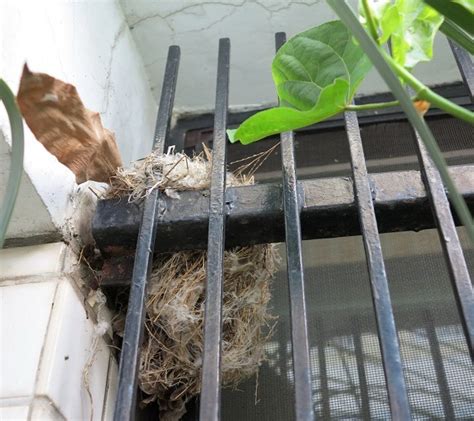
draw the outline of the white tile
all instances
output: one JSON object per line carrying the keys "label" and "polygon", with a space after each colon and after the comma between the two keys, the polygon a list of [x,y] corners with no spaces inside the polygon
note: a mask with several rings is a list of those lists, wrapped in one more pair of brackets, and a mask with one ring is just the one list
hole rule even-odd
{"label": "white tile", "polygon": [[3,421],[23,420],[26,421],[28,417],[29,406],[7,406],[5,407],[0,407],[0,420]]}
{"label": "white tile", "polygon": [[53,282],[42,282],[40,283],[20,284],[0,287],[0,365],[1,369],[0,384],[0,398],[8,398],[33,395],[34,385],[37,373],[41,351],[43,347],[57,283]]}
{"label": "white tile", "polygon": [[58,287],[55,303],[42,360],[36,394],[48,396],[67,420],[79,420],[90,419],[101,420],[110,353],[102,338],[98,340],[98,345],[92,365],[89,369],[89,377],[90,391],[93,398],[93,413],[92,415],[90,399],[86,390],[83,377],[83,371],[90,356],[95,336],[93,323],[87,318],[81,300],[68,282],[64,280]]}
{"label": "white tile", "polygon": [[60,273],[63,268],[63,259],[65,243],[51,243],[33,246],[10,248],[0,250],[0,281],[13,279],[30,276],[35,276],[45,274]]}
{"label": "white tile", "polygon": [[58,410],[50,399],[46,397],[37,397],[32,404],[32,407],[30,419],[32,421],[65,421],[64,417]]}
{"label": "white tile", "polygon": [[106,398],[104,404],[104,409],[103,414],[102,421],[112,421],[114,412],[116,399],[118,388],[118,365],[114,357],[111,355],[110,360],[108,378],[108,382],[106,394]]}

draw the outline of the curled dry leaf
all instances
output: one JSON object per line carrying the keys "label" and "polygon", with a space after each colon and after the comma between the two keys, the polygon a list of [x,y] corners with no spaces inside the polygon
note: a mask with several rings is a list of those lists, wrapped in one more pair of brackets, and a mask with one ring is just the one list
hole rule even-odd
{"label": "curled dry leaf", "polygon": [[415,108],[421,116],[424,116],[429,109],[431,105],[428,101],[422,100],[418,100],[414,102],[414,106]]}
{"label": "curled dry leaf", "polygon": [[108,182],[122,163],[113,132],[103,128],[99,113],[86,109],[79,96],[75,87],[44,73],[37,73],[31,72],[25,63],[17,97],[17,101],[22,114],[28,126],[36,137],[60,162],[68,167],[75,175],[77,184],[90,180],[102,182]]}

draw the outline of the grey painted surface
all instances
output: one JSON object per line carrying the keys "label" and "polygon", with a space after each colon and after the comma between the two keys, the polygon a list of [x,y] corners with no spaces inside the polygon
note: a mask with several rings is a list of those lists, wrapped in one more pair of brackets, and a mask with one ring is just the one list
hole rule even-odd
{"label": "grey painted surface", "polygon": [[[188,0],[159,1],[149,0],[121,0],[125,16],[143,61],[155,97],[159,97],[168,45],[179,44],[182,49],[181,68],[177,91],[176,104],[179,108],[188,110],[212,108],[214,101],[218,37],[229,37],[232,42],[230,104],[234,106],[275,102],[275,94],[271,77],[271,65],[274,49],[273,33],[284,30],[291,36],[336,17],[323,0],[302,0],[298,1],[274,0],[247,1],[243,0],[210,1]],[[429,65],[421,64],[415,71],[427,84],[440,84],[461,79],[445,39],[441,35],[436,42],[436,59]],[[373,93],[386,91],[385,84],[373,71],[362,86],[362,93]]]}

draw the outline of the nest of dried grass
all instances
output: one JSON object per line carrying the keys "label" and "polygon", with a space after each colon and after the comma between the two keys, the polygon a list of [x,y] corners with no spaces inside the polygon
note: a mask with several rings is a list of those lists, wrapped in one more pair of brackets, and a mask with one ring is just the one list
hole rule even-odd
{"label": "nest of dried grass", "polygon": [[[205,303],[206,251],[182,251],[175,253],[167,253],[156,256],[153,266],[146,305],[145,337],[140,356],[139,388],[149,396],[142,403],[158,401],[160,408],[160,420],[178,420],[185,412],[185,403],[200,392],[200,385],[203,345],[203,320]],[[234,249],[225,253],[224,270],[222,384],[228,387],[235,387],[243,380],[257,374],[259,366],[264,359],[264,343],[271,333],[275,318],[269,313],[270,282],[277,268],[279,257],[275,247],[269,244]],[[182,154],[151,155],[130,169],[121,169],[113,181],[107,197],[127,197],[132,201],[140,200],[148,194],[151,188],[157,188],[179,201],[179,191],[207,189],[210,183],[211,161],[209,153],[206,149],[205,154],[190,158]],[[253,184],[252,174],[244,176],[241,170],[237,175],[229,174],[227,185]],[[122,313],[115,324],[116,332],[122,335],[124,314]]]}

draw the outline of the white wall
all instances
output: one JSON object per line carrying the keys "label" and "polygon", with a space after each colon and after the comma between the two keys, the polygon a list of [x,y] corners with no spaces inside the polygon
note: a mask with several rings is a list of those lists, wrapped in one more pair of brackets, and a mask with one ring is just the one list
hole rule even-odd
{"label": "white wall", "polygon": [[[86,107],[100,112],[104,125],[114,132],[125,163],[143,156],[149,152],[152,140],[156,110],[156,102],[151,94],[140,56],[137,51],[120,6],[117,1],[20,0],[0,0],[0,75],[16,93],[23,65],[26,60],[33,71],[44,72],[75,85]],[[55,227],[63,227],[70,203],[70,196],[75,190],[74,178],[71,172],[63,166],[38,143],[26,127],[26,149],[25,166],[26,172],[41,200],[29,200],[34,195],[23,188],[21,194],[25,195],[32,207],[31,216],[33,228],[40,217],[35,208],[43,203]],[[9,231],[9,236],[35,235],[20,224],[23,217],[16,219]],[[8,140],[9,129],[3,108],[0,112],[0,129]],[[0,186],[6,184],[6,173],[1,173]],[[39,225],[44,226],[47,222],[43,221]]]}
{"label": "white wall", "polygon": [[81,271],[76,258],[62,242],[0,250],[0,376],[0,420],[5,421],[39,420],[44,421],[77,421],[82,420],[107,421],[112,419],[117,387],[117,363],[109,346],[110,338],[108,333],[104,334],[108,315],[103,309],[99,312],[100,326],[93,323],[94,313],[91,308],[84,309],[84,298],[76,283],[80,277]]}
{"label": "white wall", "polygon": [[[324,0],[266,0],[252,1],[244,0],[208,1],[192,0],[121,0],[128,23],[144,61],[145,66],[155,97],[160,95],[164,63],[169,45],[176,44],[182,48],[182,54],[176,99],[177,108],[189,110],[214,108],[214,101],[218,38],[225,37],[231,38],[231,69],[230,104],[236,106],[274,102],[276,97],[271,77],[271,64],[274,53],[274,32],[283,31],[289,36],[337,17]],[[461,79],[446,41],[440,36],[436,44],[436,59],[428,66],[421,64],[417,72],[427,84],[437,84]],[[373,72],[362,86],[362,93],[386,92],[384,82]]]}

